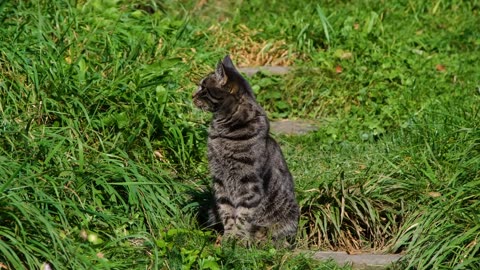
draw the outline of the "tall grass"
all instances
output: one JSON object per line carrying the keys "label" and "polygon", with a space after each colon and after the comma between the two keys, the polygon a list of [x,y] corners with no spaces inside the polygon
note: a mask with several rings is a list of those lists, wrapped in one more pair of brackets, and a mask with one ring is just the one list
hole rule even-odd
{"label": "tall grass", "polygon": [[345,249],[352,252],[363,250],[399,252],[406,252],[403,267],[407,269],[452,269],[475,268],[479,266],[478,254],[480,246],[477,241],[480,231],[478,225],[479,212],[478,205],[480,171],[479,114],[478,98],[466,95],[454,98],[440,98],[430,107],[412,119],[409,126],[384,136],[373,143],[355,143],[347,142],[318,145],[314,151],[310,149],[329,136],[325,131],[302,138],[285,138],[286,155],[291,157],[290,163],[296,174],[300,200],[302,205],[301,236],[303,244],[331,249]]}
{"label": "tall grass", "polygon": [[410,164],[402,174],[413,187],[419,186],[416,182],[423,182],[423,192],[417,200],[419,205],[404,224],[398,237],[397,246],[405,245],[409,251],[407,255],[408,266],[423,269],[435,268],[452,269],[476,268],[480,267],[479,252],[480,246],[477,240],[480,234],[480,228],[478,222],[480,215],[478,200],[480,195],[479,181],[480,177],[480,145],[479,112],[478,101],[468,106],[469,102],[464,103],[467,107],[456,107],[457,102],[451,101],[434,109],[415,122],[416,130],[408,135],[409,148],[406,154],[411,157]]}
{"label": "tall grass", "polygon": [[[185,104],[188,93],[177,90],[182,83],[172,73],[186,67],[180,60],[168,56],[168,45],[161,47],[157,46],[162,39],[181,39],[182,21],[174,19],[161,20],[160,15],[148,17],[133,10],[128,14],[121,12],[118,4],[99,1],[93,1],[76,5],[68,2],[30,1],[3,4],[1,16],[4,24],[1,45],[1,144],[0,249],[4,266],[14,269],[34,269],[46,262],[58,269],[101,268],[128,268],[140,265],[155,267],[161,264],[155,239],[165,229],[184,226],[184,215],[178,206],[186,203],[181,195],[185,190],[184,184],[174,180],[176,171],[185,169],[200,156],[196,151],[196,143],[202,135],[192,128],[191,118],[183,117],[190,110]],[[140,27],[139,22],[152,28]]]}
{"label": "tall grass", "polygon": [[208,116],[192,109],[190,94],[199,78],[209,71],[222,55],[230,51],[246,54],[233,56],[237,63],[274,63],[272,56],[281,58],[280,63],[297,66],[296,71],[282,78],[262,74],[251,79],[259,101],[274,118],[299,117],[321,120],[321,130],[303,137],[278,137],[296,180],[302,212],[298,241],[299,247],[314,249],[323,248],[353,251],[405,252],[402,267],[410,269],[479,269],[479,184],[480,175],[478,66],[478,3],[468,1],[431,3],[427,1],[379,3],[375,1],[310,3],[299,1],[229,1],[225,3],[185,1],[38,1],[5,1],[0,4],[0,205],[0,269],[39,269],[48,265],[56,269],[242,269],[339,268],[332,263],[317,265],[304,255],[299,256],[270,247],[246,249],[238,246],[215,246],[216,233],[199,229],[196,216],[208,196],[208,175],[204,154]]}

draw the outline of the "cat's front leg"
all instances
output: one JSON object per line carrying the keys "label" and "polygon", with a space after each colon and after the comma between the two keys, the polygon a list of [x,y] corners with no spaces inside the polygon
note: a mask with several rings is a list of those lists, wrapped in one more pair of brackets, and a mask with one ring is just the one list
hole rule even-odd
{"label": "cat's front leg", "polygon": [[239,207],[236,208],[228,204],[219,204],[219,213],[222,220],[223,228],[224,226],[223,240],[234,239],[239,240],[243,244],[248,246],[253,242],[260,240],[264,240],[266,235],[263,230],[259,226],[255,225],[255,221],[256,209],[251,208]]}
{"label": "cat's front leg", "polygon": [[224,181],[218,177],[214,177],[214,191],[215,203],[219,219],[222,224],[224,233],[223,234],[224,237],[227,238],[231,236],[235,236],[237,234],[235,222],[236,217],[236,213],[234,205],[232,201],[231,196],[227,191],[225,187]]}
{"label": "cat's front leg", "polygon": [[237,227],[236,224],[236,213],[235,209],[231,203],[218,203],[218,205],[219,213],[224,230],[223,236],[226,238],[235,237],[238,233]]}
{"label": "cat's front leg", "polygon": [[239,189],[238,196],[235,202],[236,226],[242,238],[252,241],[263,240],[266,238],[266,229],[259,224],[259,222],[264,214],[264,204],[263,206],[264,193],[260,179],[254,175],[242,177],[242,185]]}
{"label": "cat's front leg", "polygon": [[263,227],[258,224],[258,217],[261,213],[259,207],[251,208],[242,207],[238,207],[236,210],[237,217],[236,220],[236,224],[239,236],[248,243],[262,241],[266,240],[267,236],[267,228]]}

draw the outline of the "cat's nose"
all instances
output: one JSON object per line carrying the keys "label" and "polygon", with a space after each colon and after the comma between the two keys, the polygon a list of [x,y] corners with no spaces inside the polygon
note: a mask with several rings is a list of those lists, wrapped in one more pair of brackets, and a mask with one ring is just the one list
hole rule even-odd
{"label": "cat's nose", "polygon": [[199,93],[201,89],[200,85],[197,89],[198,90],[195,90],[192,94],[192,98],[195,98]]}

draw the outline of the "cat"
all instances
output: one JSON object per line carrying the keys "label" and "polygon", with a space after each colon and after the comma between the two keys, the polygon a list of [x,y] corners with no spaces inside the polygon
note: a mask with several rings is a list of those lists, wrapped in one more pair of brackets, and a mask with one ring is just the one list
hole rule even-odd
{"label": "cat", "polygon": [[298,227],[299,209],[295,196],[293,179],[280,148],[276,141],[269,135],[269,123],[265,111],[257,102],[251,87],[244,77],[237,71],[228,54],[223,60],[218,62],[215,71],[211,73],[201,80],[198,88],[193,94],[193,102],[196,107],[214,114],[208,133],[208,151],[207,155],[211,174],[213,178],[213,198],[214,204],[209,214],[210,224],[220,223],[223,228],[223,238],[230,238],[239,239],[248,243],[270,240],[277,242],[286,240],[290,243],[294,238]]}

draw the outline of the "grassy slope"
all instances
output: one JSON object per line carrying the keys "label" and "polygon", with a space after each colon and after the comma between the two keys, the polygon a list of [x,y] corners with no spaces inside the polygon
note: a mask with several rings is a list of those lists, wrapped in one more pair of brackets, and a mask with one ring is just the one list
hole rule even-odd
{"label": "grassy slope", "polygon": [[190,95],[195,83],[225,52],[231,52],[239,64],[284,64],[297,66],[297,72],[282,78],[260,75],[251,79],[259,100],[273,117],[300,117],[321,120],[322,129],[306,137],[278,137],[296,179],[302,215],[299,243],[301,247],[407,251],[405,265],[413,269],[446,268],[479,268],[480,133],[479,128],[479,3],[469,1],[455,3],[420,1],[381,2],[375,1],[348,2],[326,1],[321,6],[294,1],[275,1],[268,5],[260,1],[244,3],[204,2],[164,3],[133,1],[96,1],[66,4],[48,1],[4,2],[0,5],[1,30],[0,47],[0,267],[36,269],[46,261],[59,269],[178,268],[182,266],[207,269],[226,268],[333,268],[332,264],[316,265],[306,258],[268,248],[252,251],[232,246],[220,248],[213,245],[216,235],[198,230],[195,219],[208,179],[204,155],[207,116],[191,108]]}

